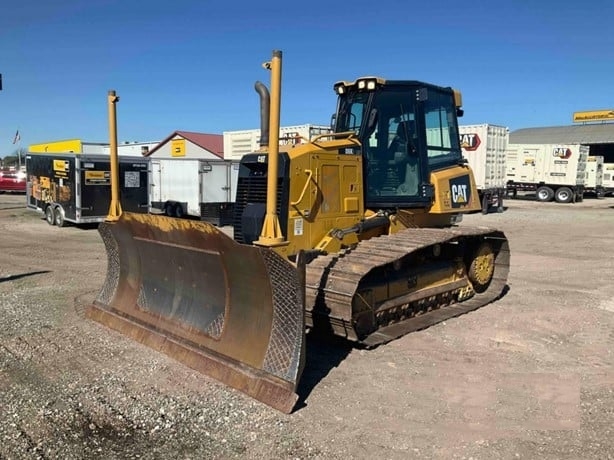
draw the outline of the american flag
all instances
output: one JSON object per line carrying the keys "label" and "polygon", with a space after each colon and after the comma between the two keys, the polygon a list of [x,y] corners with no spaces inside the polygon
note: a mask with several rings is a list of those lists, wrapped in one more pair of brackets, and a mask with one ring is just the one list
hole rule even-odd
{"label": "american flag", "polygon": [[15,144],[21,140],[20,134],[18,129],[13,140],[13,144]]}

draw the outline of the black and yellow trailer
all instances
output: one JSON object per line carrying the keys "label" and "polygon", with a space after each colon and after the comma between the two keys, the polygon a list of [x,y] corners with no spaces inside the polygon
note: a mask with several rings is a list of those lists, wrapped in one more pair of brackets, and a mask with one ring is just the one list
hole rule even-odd
{"label": "black and yellow trailer", "polygon": [[[108,155],[94,155],[70,153],[62,154],[52,153],[48,154],[30,153],[26,156],[27,186],[27,207],[43,214],[50,225],[64,226],[68,224],[89,224],[103,222],[107,215],[110,203],[110,159]],[[136,213],[148,213],[149,179],[148,181],[149,159],[136,157],[122,157],[119,162],[121,203],[124,208]]]}

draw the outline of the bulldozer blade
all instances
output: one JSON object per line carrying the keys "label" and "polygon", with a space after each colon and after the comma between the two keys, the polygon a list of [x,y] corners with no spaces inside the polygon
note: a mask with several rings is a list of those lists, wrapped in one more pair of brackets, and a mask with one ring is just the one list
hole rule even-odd
{"label": "bulldozer blade", "polygon": [[98,227],[109,257],[106,280],[97,298],[88,310],[88,317],[122,333],[285,413],[291,412],[297,400],[296,388],[304,365],[305,347],[304,301],[305,297],[304,264],[294,265],[270,249],[239,244],[212,225],[202,222],[147,214],[123,213],[117,222],[105,222]]}

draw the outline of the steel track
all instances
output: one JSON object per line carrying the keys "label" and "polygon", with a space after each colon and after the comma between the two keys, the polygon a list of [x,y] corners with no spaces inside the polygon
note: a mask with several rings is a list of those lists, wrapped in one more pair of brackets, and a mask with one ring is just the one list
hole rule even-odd
{"label": "steel track", "polygon": [[[477,309],[499,298],[506,287],[510,258],[508,241],[502,231],[479,227],[456,227],[451,229],[413,228],[390,235],[385,235],[360,242],[355,248],[346,250],[340,253],[318,257],[306,266],[306,303],[307,323],[311,324],[318,312],[329,312],[327,319],[335,333],[358,341],[368,347],[376,346],[417,330],[423,329],[442,321]],[[395,315],[385,315],[385,323],[365,338],[356,338],[352,330],[351,305],[363,277],[375,268],[390,264],[413,253],[437,244],[461,242],[469,238],[478,238],[494,241],[493,246],[499,249],[495,256],[495,269],[492,281],[484,292],[475,294],[469,299],[456,303],[454,292],[425,292],[423,298],[410,298],[396,310]]]}

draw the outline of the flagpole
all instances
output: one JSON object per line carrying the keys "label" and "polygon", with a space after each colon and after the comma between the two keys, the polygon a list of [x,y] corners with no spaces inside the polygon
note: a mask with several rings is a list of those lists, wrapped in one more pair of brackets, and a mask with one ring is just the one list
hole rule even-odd
{"label": "flagpole", "polygon": [[17,144],[18,165],[18,171],[21,171],[21,154],[20,150],[21,146],[21,138],[20,134],[19,129],[17,129],[13,142],[13,144]]}

